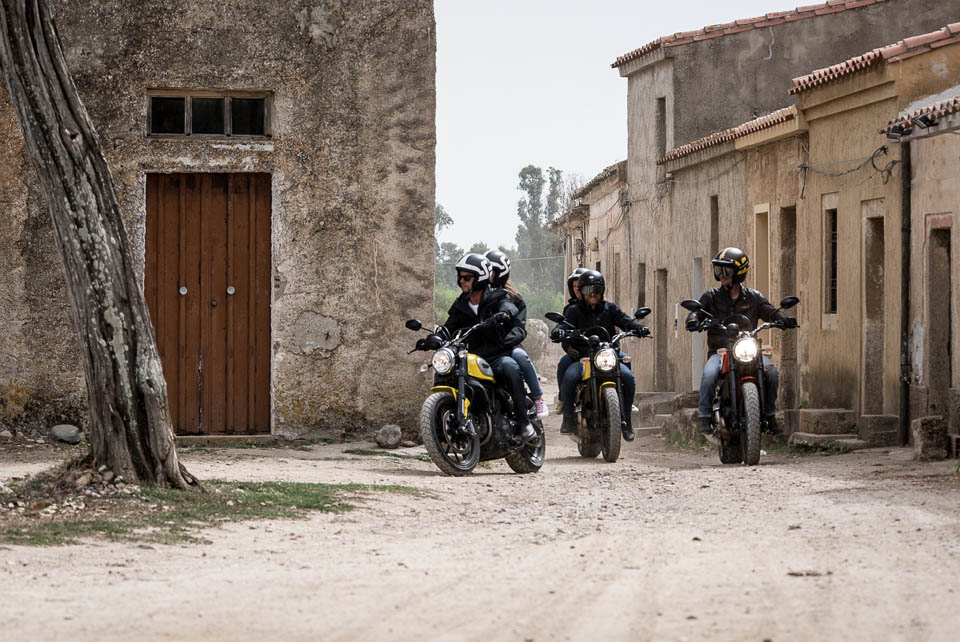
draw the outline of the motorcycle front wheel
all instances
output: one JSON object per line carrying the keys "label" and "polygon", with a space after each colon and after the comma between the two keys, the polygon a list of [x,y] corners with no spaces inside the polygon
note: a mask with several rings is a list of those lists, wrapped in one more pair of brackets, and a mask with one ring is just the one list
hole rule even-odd
{"label": "motorcycle front wheel", "polygon": [[457,427],[457,404],[453,395],[448,392],[436,392],[427,397],[422,406],[419,421],[421,439],[433,463],[446,475],[459,476],[470,474],[479,461],[481,447],[478,434],[470,435]]}
{"label": "motorcycle front wheel", "polygon": [[744,427],[741,431],[741,443],[743,455],[743,462],[747,465],[755,465],[759,462],[761,445],[760,402],[758,388],[755,383],[748,382],[743,384],[742,388],[744,415]]}
{"label": "motorcycle front wheel", "polygon": [[538,472],[544,463],[546,442],[542,422],[536,418],[531,420],[538,437],[536,441],[524,443],[520,448],[509,453],[503,458],[513,471],[522,474]]}
{"label": "motorcycle front wheel", "polygon": [[616,389],[612,386],[603,388],[601,393],[603,406],[601,426],[601,448],[605,461],[612,463],[617,461],[621,448],[621,413],[619,396]]}

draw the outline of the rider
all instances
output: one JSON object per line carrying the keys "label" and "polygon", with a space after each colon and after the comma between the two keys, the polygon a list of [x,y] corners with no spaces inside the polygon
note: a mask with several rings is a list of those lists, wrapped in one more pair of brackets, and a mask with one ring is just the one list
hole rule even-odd
{"label": "rider", "polygon": [[522,383],[520,366],[510,355],[514,347],[520,344],[527,334],[518,319],[518,311],[505,290],[489,288],[492,269],[490,262],[481,254],[468,253],[455,264],[458,282],[462,292],[450,307],[447,320],[442,326],[451,337],[459,330],[484,322],[484,327],[476,329],[468,339],[469,350],[488,361],[497,379],[511,394],[519,436],[525,441],[534,440],[537,435],[527,415],[526,397]]}
{"label": "rider", "polygon": [[[650,334],[647,328],[628,316],[614,303],[603,299],[605,288],[604,278],[600,272],[593,270],[584,270],[577,279],[581,300],[565,308],[564,318],[576,329],[583,330],[598,326],[604,328],[611,337],[615,334],[614,325],[623,330],[635,330],[641,337]],[[563,402],[563,422],[561,428],[561,433],[567,434],[576,432],[576,417],[574,407],[577,384],[583,375],[583,364],[576,360],[565,371],[560,386]],[[626,441],[632,441],[635,436],[631,423],[631,411],[635,390],[635,381],[632,372],[626,365],[620,363],[621,383],[621,416],[624,423],[623,436]],[[551,335],[555,341],[564,339],[566,333],[555,328]],[[576,350],[575,345],[569,345],[568,350]]]}
{"label": "rider", "polygon": [[[749,259],[743,251],[733,246],[720,251],[712,261],[715,279],[720,282],[720,287],[711,289],[703,293],[699,300],[702,310],[721,322],[731,315],[737,314],[745,316],[755,328],[760,318],[764,321],[787,320],[787,327],[795,327],[795,320],[773,307],[761,292],[742,286],[749,269]],[[709,352],[701,380],[698,412],[701,434],[710,435],[715,431],[711,421],[713,397],[722,368],[722,358],[716,350],[727,345],[726,331],[720,326],[708,329],[708,344]],[[777,399],[779,378],[777,369],[769,359],[763,356],[764,374],[764,411],[767,418],[768,430],[774,434],[782,433],[775,419],[775,404]],[[707,315],[700,312],[691,312],[686,318],[686,330],[697,331]]]}
{"label": "rider", "polygon": [[[576,267],[566,279],[568,292],[570,297],[563,310],[563,315],[566,317],[568,309],[580,300],[577,281],[579,277],[586,269],[582,267]],[[563,378],[564,373],[574,360],[570,355],[565,352],[558,363],[556,380],[559,385]],[[562,411],[562,394],[558,391],[556,411]],[[564,345],[565,350],[568,346]]]}
{"label": "rider", "polygon": [[[492,287],[504,289],[509,293],[511,301],[518,308],[518,320],[525,329],[526,317],[526,305],[522,297],[514,287],[508,284],[510,269],[510,261],[507,255],[499,250],[489,250],[484,255],[491,263],[493,273],[491,281]],[[510,356],[516,361],[521,370],[522,377],[526,382],[534,402],[536,412],[538,417],[547,416],[549,412],[543,400],[543,395],[536,370],[528,353],[518,344],[512,351]]]}

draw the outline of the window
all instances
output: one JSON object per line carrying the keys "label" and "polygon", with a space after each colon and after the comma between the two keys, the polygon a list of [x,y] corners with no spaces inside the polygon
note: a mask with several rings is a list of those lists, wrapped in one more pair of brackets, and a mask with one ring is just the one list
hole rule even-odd
{"label": "window", "polygon": [[148,136],[165,137],[245,137],[264,138],[271,137],[269,111],[272,96],[269,92],[219,92],[204,90],[187,91],[159,90],[150,93],[148,107]]}
{"label": "window", "polygon": [[824,314],[837,314],[838,274],[838,232],[837,209],[825,209],[824,226],[824,255],[825,259],[824,282]]}
{"label": "window", "polygon": [[656,102],[656,158],[662,158],[666,152],[666,97],[657,97]]}

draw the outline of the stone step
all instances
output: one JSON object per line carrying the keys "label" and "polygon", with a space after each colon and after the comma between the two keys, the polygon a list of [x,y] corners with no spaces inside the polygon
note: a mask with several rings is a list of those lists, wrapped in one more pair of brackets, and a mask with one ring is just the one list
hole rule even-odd
{"label": "stone step", "polygon": [[800,432],[795,432],[789,436],[788,443],[794,445],[798,445],[812,447],[826,447],[840,440],[858,440],[858,436],[852,433],[840,434],[823,434]]}
{"label": "stone step", "polygon": [[877,446],[889,446],[896,445],[899,441],[899,417],[895,415],[861,415],[858,424],[858,434],[861,439]]}
{"label": "stone step", "polygon": [[672,413],[668,414],[655,414],[653,418],[654,424],[659,427],[661,427],[672,419]]}
{"label": "stone step", "polygon": [[799,414],[797,431],[801,433],[828,435],[850,434],[856,424],[856,416],[853,410],[845,409],[800,409]]}
{"label": "stone step", "polygon": [[637,436],[657,435],[661,434],[661,428],[658,426],[650,426],[638,427],[634,426],[634,431]]}
{"label": "stone step", "polygon": [[873,447],[873,444],[861,439],[853,438],[855,439],[840,439],[830,443],[841,445],[841,446],[848,450],[858,450]]}

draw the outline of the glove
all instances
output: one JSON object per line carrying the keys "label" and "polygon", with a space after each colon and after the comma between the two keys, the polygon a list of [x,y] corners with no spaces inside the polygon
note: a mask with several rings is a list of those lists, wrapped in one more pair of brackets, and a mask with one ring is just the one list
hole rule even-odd
{"label": "glove", "polygon": [[700,325],[700,321],[696,315],[691,315],[687,317],[685,324],[686,330],[693,332],[698,330]]}
{"label": "glove", "polygon": [[550,337],[551,341],[555,343],[561,342],[566,337],[566,333],[560,326],[555,327],[551,330]]}
{"label": "glove", "polygon": [[421,339],[424,344],[424,350],[435,350],[439,349],[442,345],[442,340],[435,334],[429,334],[425,339]]}
{"label": "glove", "polygon": [[499,311],[493,315],[494,322],[501,325],[507,323],[511,319],[511,315],[507,312],[503,311]]}
{"label": "glove", "polygon": [[646,326],[640,326],[639,330],[638,331],[638,336],[642,338],[650,336],[650,331],[648,327]]}
{"label": "glove", "polygon": [[781,320],[781,327],[785,329],[795,328],[799,327],[797,321],[795,318],[788,317]]}

